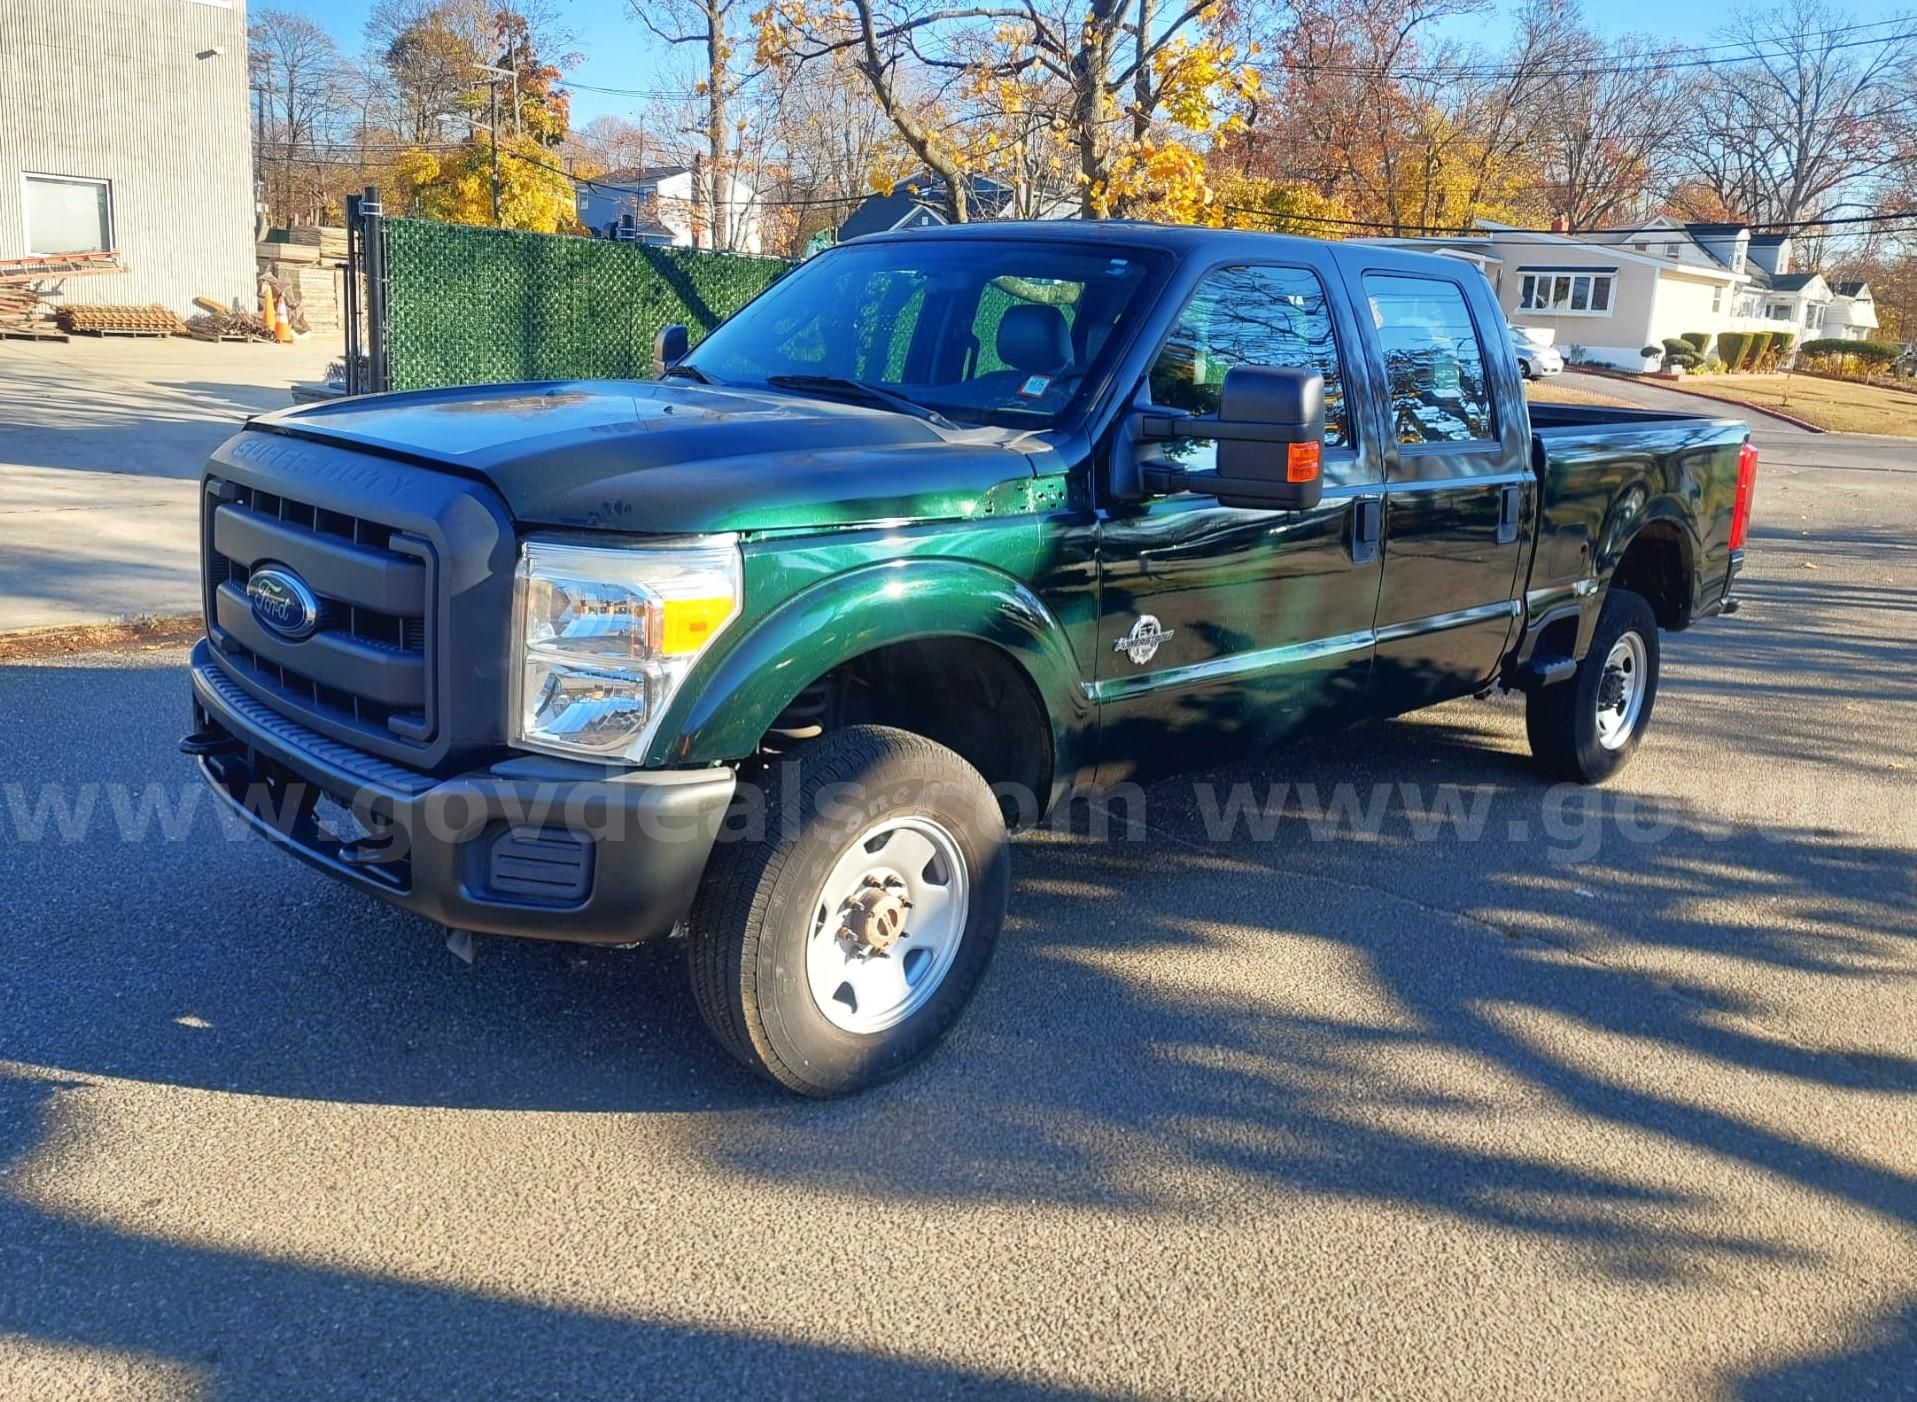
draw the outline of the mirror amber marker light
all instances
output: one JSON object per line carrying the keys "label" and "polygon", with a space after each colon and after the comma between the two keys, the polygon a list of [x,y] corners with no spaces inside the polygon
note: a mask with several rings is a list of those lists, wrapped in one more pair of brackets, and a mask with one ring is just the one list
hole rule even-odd
{"label": "mirror amber marker light", "polygon": [[1316,481],[1320,475],[1322,446],[1321,441],[1314,440],[1309,442],[1295,442],[1288,445],[1287,460],[1287,481],[1293,483]]}

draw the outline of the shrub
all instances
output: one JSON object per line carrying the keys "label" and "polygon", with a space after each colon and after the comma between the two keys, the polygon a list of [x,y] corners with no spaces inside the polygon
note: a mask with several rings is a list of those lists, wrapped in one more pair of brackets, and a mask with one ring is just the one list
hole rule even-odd
{"label": "shrub", "polygon": [[1699,363],[1699,357],[1688,341],[1680,338],[1665,338],[1662,343],[1661,351],[1647,351],[1647,354],[1661,354],[1663,368],[1690,369]]}
{"label": "shrub", "polygon": [[1751,335],[1747,332],[1723,332],[1718,335],[1716,344],[1719,358],[1725,369],[1734,372],[1743,362],[1744,357],[1748,352]]}
{"label": "shrub", "polygon": [[1854,374],[1860,371],[1867,377],[1873,369],[1896,361],[1902,352],[1896,345],[1879,342],[1853,341],[1835,338],[1821,338],[1806,342],[1801,348],[1804,355],[1821,369],[1828,369],[1841,374]]}
{"label": "shrub", "polygon": [[1679,339],[1686,343],[1690,348],[1693,354],[1701,361],[1707,354],[1710,348],[1712,339],[1709,333],[1696,332],[1694,333],[1682,333]]}
{"label": "shrub", "polygon": [[1756,370],[1760,368],[1777,333],[1766,331],[1751,332],[1751,341],[1744,360],[1740,364],[1740,369]]}

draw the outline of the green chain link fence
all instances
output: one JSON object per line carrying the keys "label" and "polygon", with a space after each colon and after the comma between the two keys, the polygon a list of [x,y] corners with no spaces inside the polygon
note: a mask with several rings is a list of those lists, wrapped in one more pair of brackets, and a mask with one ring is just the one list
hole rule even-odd
{"label": "green chain link fence", "polygon": [[685,323],[694,342],[778,279],[793,265],[785,260],[394,218],[382,220],[385,293],[385,356],[392,390],[520,380],[650,377],[656,333],[669,324]]}

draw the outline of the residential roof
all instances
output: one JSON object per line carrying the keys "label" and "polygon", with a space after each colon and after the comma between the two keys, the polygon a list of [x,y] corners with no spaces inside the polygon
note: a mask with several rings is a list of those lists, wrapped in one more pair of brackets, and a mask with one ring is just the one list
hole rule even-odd
{"label": "residential roof", "polygon": [[1789,241],[1792,237],[1789,233],[1779,234],[1752,234],[1749,241],[1751,245],[1776,246]]}
{"label": "residential roof", "polygon": [[1771,275],[1768,280],[1769,288],[1774,291],[1783,292],[1801,291],[1813,281],[1818,279],[1819,274],[1815,272]]}
{"label": "residential roof", "polygon": [[1833,291],[1838,295],[1850,298],[1854,298],[1868,291],[1868,282],[1860,281],[1844,281],[1831,284]]}
{"label": "residential roof", "polygon": [[599,185],[630,186],[649,183],[685,173],[689,167],[682,164],[629,167],[617,169],[596,177],[589,183]]}

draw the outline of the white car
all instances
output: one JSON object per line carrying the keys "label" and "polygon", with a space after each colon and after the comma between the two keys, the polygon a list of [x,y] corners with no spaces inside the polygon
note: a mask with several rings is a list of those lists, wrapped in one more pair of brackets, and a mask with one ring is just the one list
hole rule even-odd
{"label": "white car", "polygon": [[1564,360],[1559,352],[1540,338],[1536,332],[1524,327],[1512,325],[1509,329],[1522,376],[1528,380],[1560,373],[1564,368]]}

